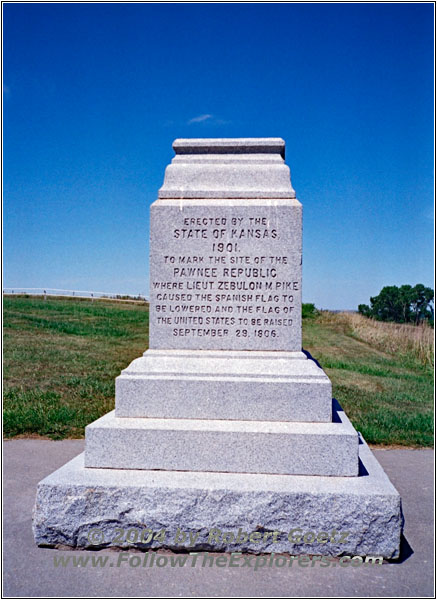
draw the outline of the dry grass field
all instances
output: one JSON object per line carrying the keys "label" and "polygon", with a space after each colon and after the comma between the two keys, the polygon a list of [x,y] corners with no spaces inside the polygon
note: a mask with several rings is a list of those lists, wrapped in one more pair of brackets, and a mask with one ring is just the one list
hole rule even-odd
{"label": "dry grass field", "polygon": [[354,313],[332,313],[324,310],[314,318],[304,320],[303,333],[303,346],[316,358],[332,380],[334,394],[356,427],[369,443],[387,445],[401,445],[413,447],[428,447],[433,445],[434,345],[434,330],[428,326],[400,325],[375,321]]}
{"label": "dry grass field", "polygon": [[337,327],[343,325],[345,332],[359,340],[363,341],[376,348],[389,353],[407,358],[412,357],[424,365],[434,367],[434,329],[425,322],[418,326],[410,324],[402,324],[379,321],[367,318],[357,313],[335,313],[324,312],[322,322],[327,323],[331,320]]}

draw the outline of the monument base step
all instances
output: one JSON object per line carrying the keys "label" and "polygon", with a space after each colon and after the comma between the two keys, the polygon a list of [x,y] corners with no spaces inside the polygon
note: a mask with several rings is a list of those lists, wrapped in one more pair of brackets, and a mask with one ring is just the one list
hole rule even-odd
{"label": "monument base step", "polygon": [[86,427],[85,466],[97,468],[136,469],[156,469],[172,471],[191,471],[341,476],[358,476],[358,434],[337,403],[334,423],[305,423],[187,419],[117,418],[113,410]]}
{"label": "monument base step", "polygon": [[147,350],[142,357],[134,360],[116,379],[116,417],[138,417],[195,419],[207,416],[211,419],[306,422],[330,422],[332,418],[331,410],[332,388],[330,380],[317,363],[302,352],[247,351]]}
{"label": "monument base step", "polygon": [[356,477],[328,477],[103,469],[85,468],[83,453],[39,483],[33,521],[34,536],[38,545],[83,548],[119,547],[160,548],[261,553],[269,552],[312,555],[398,557],[403,521],[400,496],[363,440],[360,440],[360,475]]}

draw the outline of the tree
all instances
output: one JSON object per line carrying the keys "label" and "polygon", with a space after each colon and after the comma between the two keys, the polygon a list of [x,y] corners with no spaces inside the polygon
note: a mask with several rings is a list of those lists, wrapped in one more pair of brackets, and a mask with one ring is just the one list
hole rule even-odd
{"label": "tree", "polygon": [[371,310],[369,306],[365,304],[360,304],[358,307],[358,312],[363,315],[367,317],[371,317]]}
{"label": "tree", "polygon": [[395,286],[387,286],[383,288],[378,296],[370,298],[372,315],[379,320],[400,322],[402,311],[401,307],[400,290]]}
{"label": "tree", "polygon": [[394,286],[387,286],[382,289],[378,296],[370,297],[370,306],[361,303],[358,307],[359,313],[382,321],[392,321],[400,323],[409,323],[414,322],[417,326],[420,322],[427,321],[433,324],[434,318],[434,312],[433,308],[434,296],[434,291],[430,288],[426,287],[422,284],[417,284],[416,286],[404,285],[400,287]]}
{"label": "tree", "polygon": [[318,313],[314,303],[302,303],[302,318],[308,318],[315,317]]}
{"label": "tree", "polygon": [[430,288],[425,287],[423,284],[417,284],[413,289],[412,309],[414,316],[414,321],[417,325],[423,320],[433,319],[433,309],[431,305],[434,300],[434,291]]}
{"label": "tree", "polygon": [[409,285],[403,285],[399,288],[400,296],[401,314],[402,318],[401,322],[408,323],[411,319],[411,305],[414,299],[414,289]]}

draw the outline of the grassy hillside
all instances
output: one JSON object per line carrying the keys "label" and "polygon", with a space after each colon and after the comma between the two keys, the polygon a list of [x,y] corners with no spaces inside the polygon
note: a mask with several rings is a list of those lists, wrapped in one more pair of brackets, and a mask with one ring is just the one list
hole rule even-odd
{"label": "grassy hillside", "polygon": [[135,358],[142,354],[147,346],[148,336],[148,309],[146,305],[115,302],[68,299],[4,297],[4,435],[11,436],[26,433],[35,433],[56,438],[83,436],[84,426],[114,408],[114,378]]}
{"label": "grassy hillside", "polygon": [[394,444],[414,446],[433,446],[433,361],[433,329],[426,327],[377,322],[356,314],[324,312],[314,319],[305,319],[303,330],[303,345],[322,366],[333,382],[333,394],[339,401],[353,423],[369,443],[380,444]]}
{"label": "grassy hillside", "polygon": [[[69,299],[4,297],[4,435],[37,434],[57,438],[82,436],[85,425],[112,409],[114,405],[114,380],[121,370],[146,349],[148,336],[148,309],[146,305],[104,301]],[[319,361],[332,380],[335,395],[357,428],[370,443],[421,446],[432,446],[433,372],[432,331],[371,322],[358,315],[323,313],[303,320],[304,347]]]}

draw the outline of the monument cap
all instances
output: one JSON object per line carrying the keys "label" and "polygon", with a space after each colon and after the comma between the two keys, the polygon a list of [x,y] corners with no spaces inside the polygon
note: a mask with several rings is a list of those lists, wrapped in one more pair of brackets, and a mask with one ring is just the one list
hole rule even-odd
{"label": "monument cap", "polygon": [[192,139],[176,139],[173,144],[176,155],[165,171],[164,183],[157,196],[161,199],[198,199],[221,198],[225,199],[296,198],[291,184],[289,167],[285,163],[285,141],[281,138],[194,138]]}
{"label": "monument cap", "polygon": [[172,146],[177,154],[206,154],[210,153],[223,154],[258,154],[262,153],[273,154],[280,154],[285,160],[285,141],[281,138],[190,138],[186,139],[180,138],[175,140]]}

